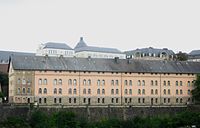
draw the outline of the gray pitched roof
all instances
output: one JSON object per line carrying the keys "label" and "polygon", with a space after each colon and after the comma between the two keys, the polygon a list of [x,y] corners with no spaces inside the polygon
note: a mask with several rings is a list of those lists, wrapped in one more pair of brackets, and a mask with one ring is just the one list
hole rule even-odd
{"label": "gray pitched roof", "polygon": [[74,50],[66,44],[64,43],[60,43],[48,42],[47,44],[46,42],[44,48],[47,48],[58,49],[70,50]]}
{"label": "gray pitched roof", "polygon": [[113,48],[108,48],[100,47],[88,46],[83,39],[83,37],[81,37],[79,42],[78,43],[75,47],[75,49],[74,47],[75,52],[88,51],[97,52],[110,53],[114,53],[123,54],[120,50]]}
{"label": "gray pitched roof", "polygon": [[7,63],[8,63],[10,57],[14,55],[24,55],[33,56],[36,54],[32,53],[28,53],[20,52],[6,51],[0,51],[0,63],[4,63],[2,62]]}
{"label": "gray pitched roof", "polygon": [[174,52],[171,50],[166,49],[168,48],[159,49],[151,47],[147,48],[143,48],[129,51],[124,52],[128,55],[133,55],[137,53],[141,53],[150,54],[148,53],[154,54],[154,52],[157,57],[159,54],[164,52],[168,54],[169,55],[174,55]]}
{"label": "gray pitched roof", "polygon": [[190,52],[189,55],[200,55],[200,50],[194,50]]}
{"label": "gray pitched roof", "polygon": [[162,73],[200,73],[200,63],[198,62],[189,62],[169,61],[147,60],[138,60],[130,59],[132,60],[122,59],[111,59],[79,58],[73,58],[55,57],[51,57],[31,56],[15,56],[12,60],[12,64],[14,69],[19,70],[52,70],[73,71],[93,71],[114,72],[131,72]]}

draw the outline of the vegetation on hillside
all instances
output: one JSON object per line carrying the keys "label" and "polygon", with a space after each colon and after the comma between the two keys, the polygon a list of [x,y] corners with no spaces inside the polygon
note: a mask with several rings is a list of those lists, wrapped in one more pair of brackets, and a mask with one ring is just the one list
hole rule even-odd
{"label": "vegetation on hillside", "polygon": [[89,121],[85,119],[76,118],[78,117],[74,114],[75,113],[63,111],[55,112],[50,115],[44,112],[40,111],[36,111],[31,114],[31,115],[30,119],[25,119],[21,117],[10,117],[8,118],[4,121],[0,123],[0,127],[9,128],[168,128],[183,127],[195,125],[196,127],[200,127],[200,111],[199,113],[195,113],[187,111],[178,114],[174,116],[169,116],[147,117],[136,117],[132,119],[124,121],[125,120],[113,119],[103,119],[97,122]]}
{"label": "vegetation on hillside", "polygon": [[197,78],[194,84],[194,89],[192,91],[192,95],[195,100],[196,103],[200,103],[200,73],[199,75],[198,73]]}

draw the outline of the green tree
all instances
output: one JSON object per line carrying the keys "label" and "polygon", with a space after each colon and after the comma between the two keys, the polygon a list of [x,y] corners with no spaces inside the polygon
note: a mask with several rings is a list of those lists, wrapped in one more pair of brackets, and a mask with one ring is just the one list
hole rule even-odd
{"label": "green tree", "polygon": [[200,73],[199,75],[198,73],[197,78],[194,84],[194,89],[192,91],[192,95],[195,100],[196,103],[200,103]]}
{"label": "green tree", "polygon": [[176,60],[181,61],[185,61],[189,58],[188,57],[187,53],[184,53],[180,52],[176,54]]}

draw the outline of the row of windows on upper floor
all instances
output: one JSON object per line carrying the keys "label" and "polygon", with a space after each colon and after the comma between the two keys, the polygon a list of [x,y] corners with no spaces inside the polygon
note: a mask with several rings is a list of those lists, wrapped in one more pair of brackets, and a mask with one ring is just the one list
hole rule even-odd
{"label": "row of windows on upper floor", "polygon": [[29,79],[21,78],[23,79],[18,78],[17,83],[18,84],[27,85],[25,84],[30,85],[31,85],[31,80]]}
{"label": "row of windows on upper floor", "polygon": [[[53,85],[62,85],[62,79],[54,79],[53,81]],[[47,85],[47,79],[42,80],[41,77],[38,82],[39,85]],[[128,86],[127,85],[133,86],[131,85],[133,85],[133,81],[131,80],[124,80],[124,85]],[[97,80],[97,84],[98,86],[103,85],[107,84],[106,83],[106,81],[104,80]],[[77,81],[75,78],[74,80],[70,79],[68,81],[68,85],[72,85],[72,81],[73,81],[73,85],[77,85]],[[84,79],[83,81],[83,85],[91,85],[91,81],[90,79],[88,80]],[[137,85],[140,86],[140,85],[145,86],[145,80],[138,80]],[[119,80],[111,80],[111,85],[119,85]],[[153,87],[153,85],[157,86],[158,85],[158,81],[156,79],[155,81],[151,80],[150,85],[152,85]],[[165,81],[164,79],[163,84],[164,86],[168,85],[169,87],[171,84],[171,82],[169,81]],[[181,81],[176,81],[175,84],[176,86],[181,85],[179,86],[183,86],[183,82]],[[192,84],[194,84],[194,81],[187,81],[187,85],[190,86]]]}
{"label": "row of windows on upper floor", "polygon": [[[77,98],[68,98],[68,103],[72,103],[76,104],[77,102]],[[105,101],[105,98],[98,98],[96,99],[97,103],[103,103],[104,105]],[[83,103],[86,103],[91,104],[91,98],[83,98]],[[54,102],[55,104],[58,103],[62,103],[62,98],[54,98]],[[119,103],[119,98],[113,98],[109,99],[112,100],[109,102],[114,103]],[[146,102],[145,98],[137,98],[137,102],[140,103],[144,103]],[[158,101],[158,98],[151,98],[151,104],[156,103],[157,105]],[[132,103],[133,99],[132,101],[132,98],[125,98],[124,101],[126,103]],[[164,98],[163,101],[163,103],[169,103],[171,102],[171,98]],[[47,98],[40,98],[38,100],[40,101],[38,101],[41,105],[42,101],[42,99],[44,100],[43,102],[46,103],[47,103]],[[181,98],[176,98],[176,103],[183,103],[183,99]],[[191,102],[191,99],[189,98],[186,100],[189,102]]]}
{"label": "row of windows on upper floor", "polygon": [[[125,89],[124,92],[125,95],[132,95],[132,89]],[[114,94],[118,95],[119,93],[119,89],[111,89],[111,94],[114,95]],[[100,94],[105,95],[105,89],[97,89],[97,94]],[[145,89],[138,89],[138,95],[145,95]],[[158,95],[158,89],[151,89],[151,95]],[[163,92],[164,95],[168,95],[166,94],[170,95],[171,93],[170,89],[166,90],[165,88],[163,91]],[[181,88],[180,90],[176,89],[176,95],[180,95],[178,94],[182,95],[183,94],[183,90]],[[91,89],[88,89],[88,91],[85,89],[83,89],[83,94],[91,94]],[[40,88],[39,87],[38,94],[42,94],[42,88]],[[62,94],[62,90],[60,87],[58,90],[58,94]],[[72,94],[72,90],[70,87],[68,90],[68,94]],[[77,89],[75,89],[77,88],[73,89],[73,94],[77,94]],[[189,88],[187,91],[188,96],[189,95],[191,94],[191,90]],[[43,93],[46,94],[47,94],[47,90],[48,89],[44,88]],[[57,94],[57,88],[54,88],[54,89],[53,93],[56,94]],[[20,93],[20,88],[18,88],[18,93]]]}

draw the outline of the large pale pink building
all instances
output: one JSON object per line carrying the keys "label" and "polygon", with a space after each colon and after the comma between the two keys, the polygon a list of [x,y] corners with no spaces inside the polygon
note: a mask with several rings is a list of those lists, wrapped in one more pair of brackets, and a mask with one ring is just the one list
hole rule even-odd
{"label": "large pale pink building", "polygon": [[105,59],[83,58],[75,58],[31,56],[14,56],[11,62],[9,73],[9,103],[32,103],[36,102],[42,105],[57,105],[59,104],[71,106],[96,105],[100,106],[107,105],[130,105],[134,106],[143,105],[185,105],[193,102],[191,95],[191,91],[193,88],[193,84],[197,73],[200,73],[200,63],[196,62],[161,61],[159,60],[145,60],[123,59]]}

